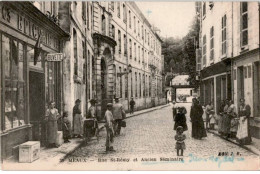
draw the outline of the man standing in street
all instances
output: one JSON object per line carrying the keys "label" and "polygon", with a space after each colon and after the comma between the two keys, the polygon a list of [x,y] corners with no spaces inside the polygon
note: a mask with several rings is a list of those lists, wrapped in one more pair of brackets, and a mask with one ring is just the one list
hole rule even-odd
{"label": "man standing in street", "polygon": [[119,104],[119,99],[117,96],[115,99],[115,104],[113,106],[113,115],[115,122],[114,127],[115,135],[120,135],[121,127],[121,123],[123,119],[125,119],[126,116],[125,113],[123,106],[120,102]]}
{"label": "man standing in street", "polygon": [[112,105],[113,107],[112,103],[108,103],[107,106],[107,110],[106,110],[104,118],[105,118],[105,125],[107,134],[106,139],[106,152],[113,151],[114,151],[112,144],[114,140],[113,138],[114,134],[113,125],[113,116],[111,111],[112,109]]}
{"label": "man standing in street", "polygon": [[135,101],[134,101],[133,97],[131,97],[130,106],[130,114],[133,114],[134,112]]}

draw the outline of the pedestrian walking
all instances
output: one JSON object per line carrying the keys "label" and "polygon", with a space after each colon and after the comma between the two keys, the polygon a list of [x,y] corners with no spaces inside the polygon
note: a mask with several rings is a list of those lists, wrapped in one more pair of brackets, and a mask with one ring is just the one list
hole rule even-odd
{"label": "pedestrian walking", "polygon": [[183,128],[182,126],[178,126],[177,129],[175,137],[176,143],[175,148],[177,151],[177,156],[183,156],[184,151],[186,148],[185,142],[184,141],[186,138],[185,134],[183,134]]}
{"label": "pedestrian walking", "polygon": [[224,134],[223,129],[223,122],[224,118],[223,120],[224,114],[225,100],[222,100],[220,106],[219,107],[219,111],[218,126],[218,133],[222,136]]}
{"label": "pedestrian walking", "polygon": [[73,131],[74,137],[82,138],[83,131],[82,124],[82,117],[81,113],[82,113],[80,108],[81,100],[77,99],[75,102],[75,106],[73,108]]}
{"label": "pedestrian walking", "polygon": [[133,98],[134,97],[131,97],[130,106],[130,114],[134,114],[134,110],[135,102]]}
{"label": "pedestrian walking", "polygon": [[49,107],[46,112],[46,116],[45,120],[47,121],[47,143],[49,147],[59,147],[56,143],[58,127],[57,122],[58,118],[59,120],[60,115],[55,107],[55,103],[56,102],[52,101],[49,103]]}
{"label": "pedestrian walking", "polygon": [[213,109],[214,109],[213,104],[212,102],[209,102],[205,109],[206,117],[206,129],[209,129],[210,119],[211,118],[209,118]]}
{"label": "pedestrian walking", "polygon": [[177,127],[182,126],[183,130],[184,131],[188,130],[188,128],[186,122],[185,108],[183,107],[179,107],[178,110],[178,114],[177,112],[176,116],[174,120],[175,122],[174,126],[174,130],[177,130]]}
{"label": "pedestrian walking", "polygon": [[106,145],[105,143],[106,148],[106,152],[112,151],[116,151],[113,148],[112,144],[114,141],[114,135],[113,122],[114,120],[113,115],[111,111],[112,111],[112,105],[113,107],[112,103],[108,103],[107,105],[107,109],[105,113],[104,120],[105,118],[105,124],[107,136],[106,137]]}
{"label": "pedestrian walking", "polygon": [[122,104],[120,102],[119,104],[119,99],[117,96],[115,99],[115,104],[113,106],[113,116],[115,121],[114,125],[115,135],[120,135],[121,128],[122,124],[122,120],[125,119],[126,115],[125,116],[125,111]]}
{"label": "pedestrian walking", "polygon": [[245,99],[240,99],[240,104],[238,113],[239,119],[239,121],[237,133],[237,141],[242,145],[247,145],[251,143],[252,141],[249,126],[250,128],[249,120],[251,113],[251,107],[249,105],[245,104]]}
{"label": "pedestrian walking", "polygon": [[203,111],[202,106],[199,104],[196,98],[193,98],[192,101],[193,102],[191,107],[190,116],[192,124],[192,137],[196,139],[202,139],[202,138],[207,136],[206,131],[204,126],[203,117],[202,119]]}
{"label": "pedestrian walking", "polygon": [[71,124],[68,118],[68,112],[64,112],[63,115],[62,123],[62,127],[63,135],[64,143],[66,143],[70,142],[69,140],[71,137],[71,132],[70,130]]}

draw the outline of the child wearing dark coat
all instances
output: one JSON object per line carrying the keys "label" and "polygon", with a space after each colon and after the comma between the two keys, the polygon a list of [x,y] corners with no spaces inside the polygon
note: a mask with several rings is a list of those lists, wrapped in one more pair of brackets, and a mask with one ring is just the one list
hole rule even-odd
{"label": "child wearing dark coat", "polygon": [[178,126],[182,126],[183,130],[184,131],[188,130],[188,128],[186,122],[186,118],[185,113],[186,115],[186,109],[184,107],[180,107],[179,109],[178,107],[178,111],[174,119],[175,123],[174,126],[174,130],[176,130]]}
{"label": "child wearing dark coat", "polygon": [[62,125],[63,135],[64,142],[66,143],[71,142],[69,141],[71,132],[70,130],[71,124],[69,120],[68,119],[68,112],[64,112],[63,115]]}

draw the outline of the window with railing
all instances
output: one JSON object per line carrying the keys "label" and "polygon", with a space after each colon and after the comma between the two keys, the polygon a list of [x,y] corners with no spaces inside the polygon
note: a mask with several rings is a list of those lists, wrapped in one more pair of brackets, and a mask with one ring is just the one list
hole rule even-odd
{"label": "window with railing", "polygon": [[241,2],[241,45],[242,47],[248,45],[248,2]]}
{"label": "window with railing", "polygon": [[226,38],[227,40],[226,36],[227,38],[226,34],[227,36],[226,29],[226,21],[227,19],[225,14],[222,18],[222,55],[225,55],[226,53],[227,41]]}
{"label": "window with railing", "polygon": [[213,61],[214,61],[214,27],[212,26],[210,30],[210,60]]}
{"label": "window with railing", "polygon": [[203,66],[207,65],[206,64],[206,52],[207,54],[206,45],[206,35],[204,35],[203,38],[203,48],[202,46],[203,51],[202,49],[203,55],[202,54],[203,61]]}

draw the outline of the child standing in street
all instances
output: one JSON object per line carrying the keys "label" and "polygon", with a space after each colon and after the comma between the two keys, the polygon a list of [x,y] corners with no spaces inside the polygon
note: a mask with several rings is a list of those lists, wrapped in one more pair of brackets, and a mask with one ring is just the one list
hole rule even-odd
{"label": "child standing in street", "polygon": [[[175,138],[176,142],[175,149],[177,149],[177,156],[183,156],[184,149],[186,149],[185,143],[184,141],[186,138],[185,134],[183,134],[183,128],[182,126],[178,126],[176,132]],[[180,152],[182,153],[179,153]]]}
{"label": "child standing in street", "polygon": [[70,128],[71,124],[69,120],[68,119],[68,112],[64,112],[63,115],[62,125],[63,135],[64,142],[67,143],[71,141],[69,141],[70,135]]}
{"label": "child standing in street", "polygon": [[107,105],[107,109],[105,113],[105,125],[107,134],[106,139],[106,152],[113,151],[114,151],[112,144],[114,140],[113,138],[114,138],[113,121],[114,121],[112,111],[111,113],[113,105],[112,103],[108,103]]}

